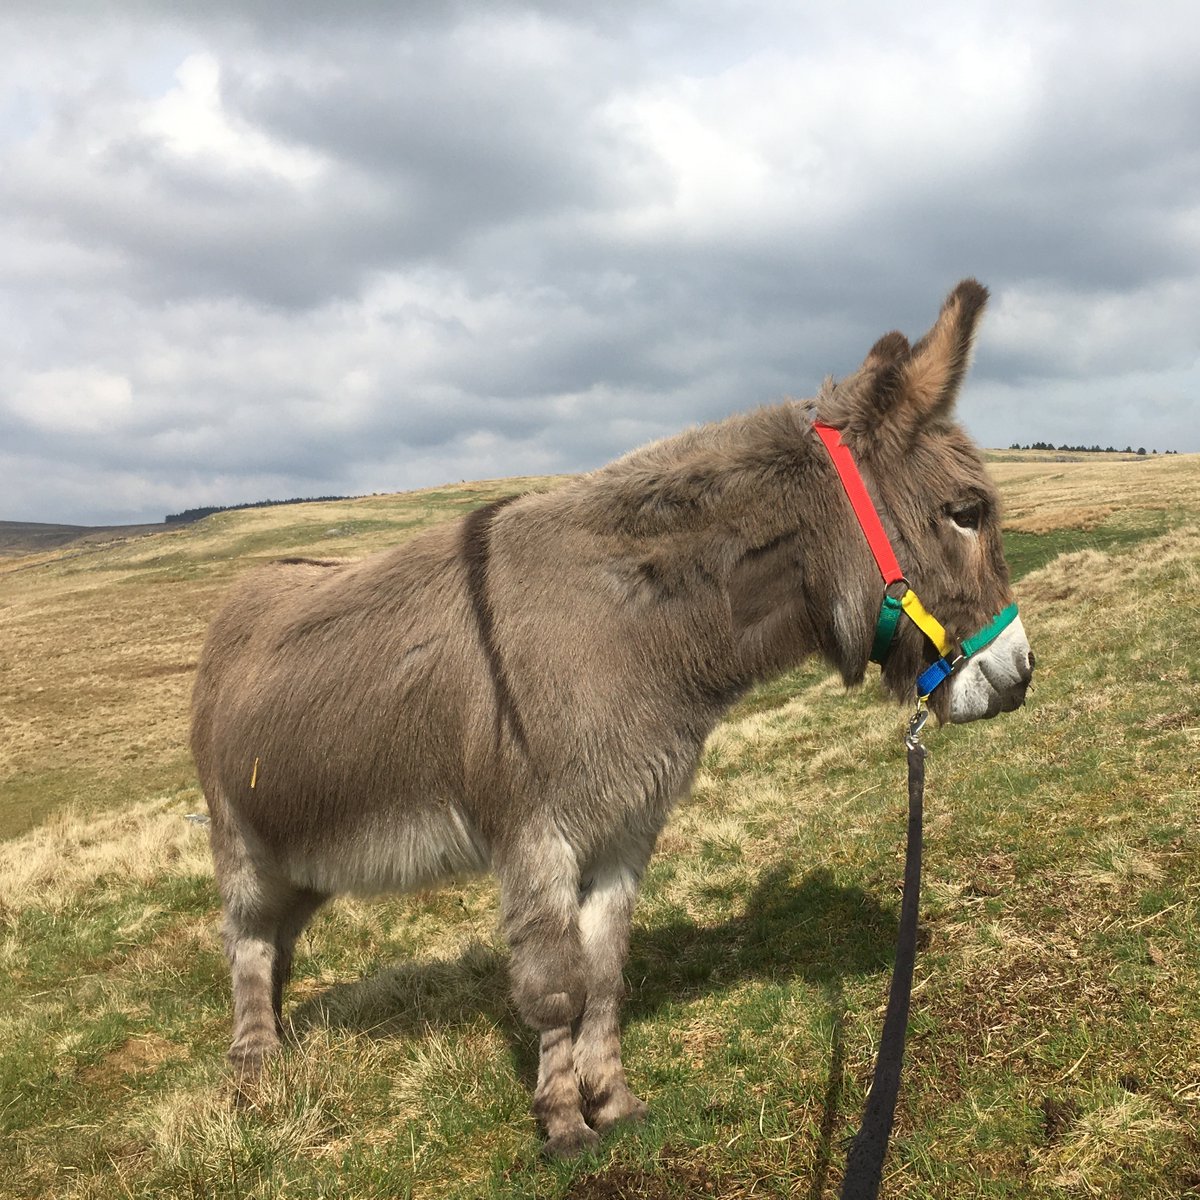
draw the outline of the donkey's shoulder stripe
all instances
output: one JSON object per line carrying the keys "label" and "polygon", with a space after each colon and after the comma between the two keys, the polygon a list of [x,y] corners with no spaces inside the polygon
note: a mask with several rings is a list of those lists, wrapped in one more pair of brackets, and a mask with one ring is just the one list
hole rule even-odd
{"label": "donkey's shoulder stripe", "polygon": [[491,502],[471,512],[463,521],[461,547],[466,567],[467,594],[481,645],[489,670],[496,702],[496,730],[498,738],[503,725],[507,723],[517,744],[524,750],[528,745],[525,730],[514,697],[496,637],[495,615],[488,592],[488,572],[491,549],[491,527],[497,512],[521,497],[512,495]]}
{"label": "donkey's shoulder stripe", "polygon": [[886,585],[901,581],[904,576],[878,515],[849,449],[842,441],[840,430],[816,420],[813,426],[826,448],[872,552]]}

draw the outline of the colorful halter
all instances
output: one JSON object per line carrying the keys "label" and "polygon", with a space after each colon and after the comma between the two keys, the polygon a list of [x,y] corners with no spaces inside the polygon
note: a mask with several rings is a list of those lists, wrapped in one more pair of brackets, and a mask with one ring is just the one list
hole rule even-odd
{"label": "colorful halter", "polygon": [[906,613],[937,649],[939,658],[922,671],[915,682],[918,699],[921,703],[964,662],[992,642],[1017,617],[1017,603],[1010,604],[982,629],[962,642],[959,653],[953,657],[954,645],[943,626],[922,604],[903,573],[849,449],[842,441],[840,430],[816,420],[813,426],[829,454],[883,578],[885,591],[869,660],[883,665],[890,650],[901,613]]}

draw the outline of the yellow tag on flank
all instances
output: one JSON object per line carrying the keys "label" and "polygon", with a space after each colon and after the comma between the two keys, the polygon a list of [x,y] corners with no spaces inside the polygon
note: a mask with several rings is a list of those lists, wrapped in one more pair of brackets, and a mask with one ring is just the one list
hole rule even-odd
{"label": "yellow tag on flank", "polygon": [[910,618],[935,645],[940,655],[944,657],[949,655],[953,648],[944,627],[926,610],[914,591],[910,588],[901,599],[904,610]]}
{"label": "yellow tag on flank", "polygon": [[255,789],[256,785],[259,763],[259,759],[257,756],[254,761],[250,783],[250,788],[251,790]]}

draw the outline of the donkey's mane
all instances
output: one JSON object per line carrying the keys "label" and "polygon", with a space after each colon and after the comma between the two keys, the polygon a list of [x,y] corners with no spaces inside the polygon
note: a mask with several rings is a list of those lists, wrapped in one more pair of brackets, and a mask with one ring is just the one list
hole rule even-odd
{"label": "donkey's mane", "polygon": [[807,461],[814,450],[808,430],[813,416],[810,407],[802,402],[786,401],[683,431],[630,452],[606,466],[579,477],[555,495],[566,511],[583,524],[608,528],[637,536],[657,536],[710,525],[719,508],[742,507],[750,496],[768,491],[772,477],[795,474],[799,465]]}

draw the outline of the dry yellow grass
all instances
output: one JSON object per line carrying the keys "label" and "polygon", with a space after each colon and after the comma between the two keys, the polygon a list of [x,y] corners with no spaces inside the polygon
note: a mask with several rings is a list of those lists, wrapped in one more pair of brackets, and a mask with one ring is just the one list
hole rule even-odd
{"label": "dry yellow grass", "polygon": [[1103,517],[1097,515],[1100,509],[1118,512],[1140,510],[1195,514],[1200,507],[1200,455],[1150,456],[1138,460],[1059,462],[1006,461],[1001,457],[988,463],[989,472],[999,485],[1005,500],[1007,528],[1022,529],[1021,522],[1032,522],[1030,532],[1040,532],[1060,527],[1067,514],[1075,514],[1078,528],[1090,528]]}
{"label": "dry yellow grass", "polygon": [[1121,1196],[1124,1168],[1147,1154],[1152,1155],[1156,1144],[1181,1132],[1181,1125],[1145,1096],[1124,1095],[1079,1116],[1069,1124],[1060,1141],[1050,1149],[1038,1154],[1034,1170],[1035,1177],[1072,1195],[1103,1197]]}
{"label": "dry yellow grass", "polygon": [[1062,529],[1093,530],[1116,511],[1112,505],[1066,506],[1043,509],[1031,514],[1005,518],[1004,529],[1036,534],[1043,534]]}
{"label": "dry yellow grass", "polygon": [[[307,1039],[303,1053],[288,1061],[286,1070],[266,1073],[256,1085],[237,1091],[237,1104],[231,1103],[235,1092],[226,1080],[210,1078],[197,1087],[179,1089],[151,1102],[139,1111],[136,1121],[147,1148],[141,1153],[152,1155],[159,1166],[181,1174],[219,1179],[228,1169],[232,1147],[243,1140],[246,1111],[256,1115],[255,1129],[267,1142],[266,1151],[286,1157],[325,1157],[344,1149],[343,1139],[351,1133],[344,1116],[350,1109],[358,1071],[382,1070],[381,1049],[368,1037],[326,1032]],[[349,1062],[358,1064],[352,1072],[345,1067]]]}
{"label": "dry yellow grass", "polygon": [[[205,829],[183,820],[188,807],[175,801],[155,800],[136,804],[114,813],[83,816],[70,810],[56,812],[40,827],[0,844],[0,910],[22,911],[33,905],[51,912],[59,911],[82,895],[102,887],[115,895],[128,891],[131,884],[152,884],[169,874],[202,875],[212,872]],[[136,935],[136,927],[125,932]]]}

